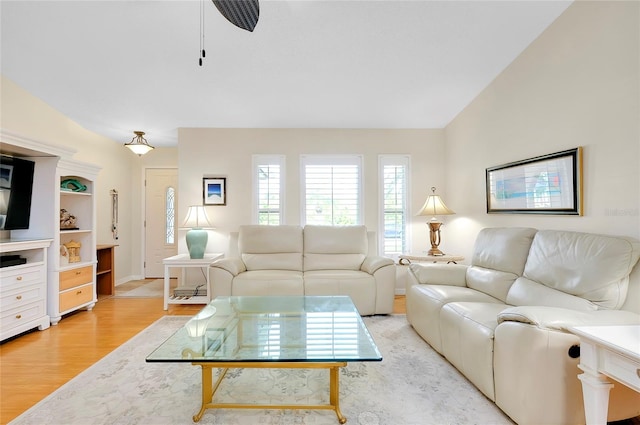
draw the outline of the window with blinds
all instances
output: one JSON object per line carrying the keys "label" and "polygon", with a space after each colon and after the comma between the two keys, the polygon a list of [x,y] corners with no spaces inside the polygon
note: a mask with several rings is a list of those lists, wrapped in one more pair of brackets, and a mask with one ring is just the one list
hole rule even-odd
{"label": "window with blinds", "polygon": [[304,204],[302,222],[306,224],[319,225],[354,225],[362,223],[362,157],[357,155],[349,156],[310,156],[302,156],[301,177]]}
{"label": "window with blinds", "polygon": [[254,185],[254,209],[254,223],[262,225],[278,225],[283,223],[282,215],[284,199],[284,156],[272,156],[256,155],[253,157]]}
{"label": "window with blinds", "polygon": [[409,245],[407,232],[408,212],[409,157],[404,155],[380,155],[379,160],[380,190],[380,204],[382,221],[379,230],[380,250],[382,255],[393,257],[406,252]]}

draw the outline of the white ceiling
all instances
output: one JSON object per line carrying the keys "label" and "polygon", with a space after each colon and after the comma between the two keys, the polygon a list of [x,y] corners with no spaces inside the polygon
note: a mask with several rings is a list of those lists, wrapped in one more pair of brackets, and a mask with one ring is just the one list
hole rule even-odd
{"label": "white ceiling", "polygon": [[198,66],[200,39],[200,1],[1,1],[1,74],[88,129],[122,143],[131,139],[133,130],[146,131],[149,142],[156,146],[176,146],[178,127],[273,128],[443,128],[508,65],[571,3],[557,0],[468,1],[260,0],[260,19],[253,33],[238,29],[222,17],[210,0],[204,1],[206,57],[202,67]]}

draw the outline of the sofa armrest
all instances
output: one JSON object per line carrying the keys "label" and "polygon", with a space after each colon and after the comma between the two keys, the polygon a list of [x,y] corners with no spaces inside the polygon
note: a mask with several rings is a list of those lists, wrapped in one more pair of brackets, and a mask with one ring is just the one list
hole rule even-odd
{"label": "sofa armrest", "polygon": [[421,263],[412,263],[409,267],[409,272],[412,273],[418,283],[423,284],[445,285],[454,286],[466,286],[466,274],[468,266],[460,264]]}
{"label": "sofa armrest", "polygon": [[243,261],[239,258],[223,258],[213,262],[210,267],[220,268],[228,272],[235,277],[240,273],[246,271],[246,267]]}
{"label": "sofa armrest", "polygon": [[367,256],[361,266],[361,271],[363,271],[373,275],[377,270],[385,266],[394,264],[393,260],[389,258],[380,256]]}
{"label": "sofa armrest", "polygon": [[504,310],[498,315],[498,323],[509,322],[518,322],[535,326],[540,328],[565,332],[571,327],[575,326],[640,324],[640,315],[633,312],[621,310],[609,310],[579,311],[556,307],[536,306],[521,306],[517,307],[511,307]]}

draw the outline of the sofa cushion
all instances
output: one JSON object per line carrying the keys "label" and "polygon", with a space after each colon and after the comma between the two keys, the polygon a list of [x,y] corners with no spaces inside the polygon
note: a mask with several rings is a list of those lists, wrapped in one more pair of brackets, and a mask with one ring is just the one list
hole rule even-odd
{"label": "sofa cushion", "polygon": [[303,240],[301,227],[292,225],[269,226],[259,225],[244,225],[239,228],[238,243],[241,257],[246,266],[247,270],[285,270],[302,271],[302,262]]}
{"label": "sofa cushion", "polygon": [[478,266],[488,269],[492,269],[506,272],[521,276],[524,269],[525,264],[533,238],[538,230],[531,228],[485,228],[480,231],[476,240],[471,261],[471,265]]}
{"label": "sofa cushion", "polygon": [[281,270],[259,270],[255,271],[248,271],[240,274],[233,279],[232,296],[264,296],[273,295],[290,296],[295,295],[300,296],[304,295],[303,273],[299,271]]}
{"label": "sofa cushion", "polygon": [[489,295],[506,303],[507,294],[511,286],[518,276],[512,273],[476,266],[469,266],[466,271],[466,282],[468,287]]}
{"label": "sofa cushion", "polygon": [[304,272],[305,295],[311,296],[334,295],[349,295],[361,315],[368,315],[375,314],[376,310],[376,283],[375,279],[371,274],[360,271],[346,270],[317,270]]}
{"label": "sofa cushion", "polygon": [[306,225],[304,229],[304,271],[319,270],[359,270],[367,254],[368,246],[367,230],[365,226],[322,226]]}
{"label": "sofa cushion", "polygon": [[[565,293],[586,299],[603,308],[619,309],[626,299],[629,275],[640,255],[640,242],[630,238],[552,230],[541,230],[534,237],[524,271],[524,277],[530,280]],[[538,304],[549,305],[538,298]]]}
{"label": "sofa cushion", "polygon": [[407,295],[406,299],[407,307],[407,316],[413,327],[437,352],[442,353],[442,339],[440,327],[440,313],[443,306],[450,302],[469,301],[474,302],[503,304],[502,302],[484,293],[466,287],[442,285],[433,285],[419,284],[407,288]]}
{"label": "sofa cushion", "polygon": [[495,399],[493,373],[493,349],[495,329],[498,325],[497,318],[500,312],[510,307],[504,304],[476,302],[455,302],[445,305],[442,309],[440,315],[440,325],[442,336],[442,354],[491,400]]}
{"label": "sofa cushion", "polygon": [[523,277],[519,277],[515,282],[510,289],[506,300],[508,304],[516,306],[541,306],[565,308],[580,311],[592,311],[597,310],[597,306],[589,300],[560,291],[546,286]]}

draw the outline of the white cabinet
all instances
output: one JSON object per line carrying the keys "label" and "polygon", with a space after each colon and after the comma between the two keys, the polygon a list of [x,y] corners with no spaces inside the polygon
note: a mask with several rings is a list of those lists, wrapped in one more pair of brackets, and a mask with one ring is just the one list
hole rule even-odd
{"label": "white cabinet", "polygon": [[5,240],[0,245],[0,254],[5,255],[17,255],[27,261],[23,264],[0,268],[0,341],[37,327],[40,331],[49,328],[50,319],[48,315],[46,302],[47,296],[47,249],[53,240],[46,240]]}
{"label": "white cabinet", "polygon": [[[54,248],[50,253],[50,261],[48,301],[48,310],[52,325],[57,324],[63,315],[82,308],[91,310],[97,301],[96,280],[96,234],[95,229],[96,215],[94,187],[99,168],[93,165],[68,159],[60,159],[56,171],[56,186],[55,191],[58,195],[56,201]],[[65,223],[61,222],[61,210],[74,217]],[[64,187],[60,185],[64,182],[69,182]]]}
{"label": "white cabinet", "polygon": [[[46,312],[52,324],[57,324],[63,315],[81,308],[91,309],[97,300],[95,279],[96,273],[96,216],[95,183],[100,168],[94,165],[72,159],[75,150],[22,137],[0,129],[0,152],[9,155],[21,157],[31,160],[35,163],[32,199],[29,228],[20,230],[2,231],[0,236],[9,240],[30,240],[47,239],[52,241],[44,259],[44,281],[47,289],[45,298]],[[76,217],[74,229],[60,229],[60,209],[64,209]],[[61,183],[68,179],[73,179],[86,189],[81,191],[61,190]],[[80,246],[74,253],[73,261],[69,261],[68,248],[65,256],[65,246],[74,242]]]}

